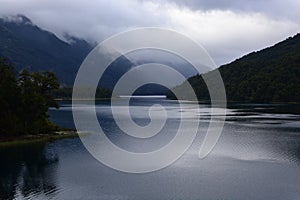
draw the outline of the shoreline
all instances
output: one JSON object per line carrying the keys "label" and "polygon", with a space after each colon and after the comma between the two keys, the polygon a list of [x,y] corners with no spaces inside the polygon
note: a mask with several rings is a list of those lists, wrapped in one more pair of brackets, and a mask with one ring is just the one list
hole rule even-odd
{"label": "shoreline", "polygon": [[74,138],[79,137],[78,132],[76,131],[71,131],[67,130],[69,131],[58,131],[52,134],[48,134],[28,135],[20,136],[4,137],[0,137],[0,147],[12,146],[17,145],[23,145],[35,143],[44,142],[51,142],[57,140],[65,139],[70,138]]}
{"label": "shoreline", "polygon": [[[294,101],[288,102],[273,101],[269,102],[249,102],[237,101],[233,101],[227,100],[226,103],[229,104],[263,104],[284,105],[291,105],[300,104],[300,102],[292,102]],[[183,99],[169,98],[166,96],[165,100],[172,100],[177,101],[190,102],[202,104],[209,104],[211,103],[210,100],[200,100],[196,101],[187,99]],[[80,101],[99,101],[116,100],[121,99],[125,97],[128,98],[125,95],[124,97],[106,98],[85,99],[75,99],[73,100]],[[53,100],[58,101],[71,101],[74,99],[70,98],[56,98]],[[149,95],[149,99],[150,98],[154,96],[155,98],[155,95]],[[136,96],[133,96],[133,98],[137,97],[138,99],[139,95]],[[145,94],[144,96],[146,96]]]}

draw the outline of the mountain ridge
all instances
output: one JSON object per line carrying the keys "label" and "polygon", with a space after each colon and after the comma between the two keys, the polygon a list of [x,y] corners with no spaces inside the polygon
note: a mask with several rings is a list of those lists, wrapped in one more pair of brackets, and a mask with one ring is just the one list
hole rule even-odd
{"label": "mountain ridge", "polygon": [[[25,68],[31,71],[52,71],[57,75],[62,86],[70,88],[72,87],[79,68],[81,64],[88,54],[95,46],[95,44],[91,44],[81,39],[66,34],[65,38],[68,42],[62,40],[52,33],[42,29],[33,23],[30,19],[23,15],[18,15],[14,16],[9,16],[4,18],[0,18],[0,56],[11,61],[15,67],[17,71],[19,71]],[[124,54],[114,61],[112,63],[104,73],[99,82],[99,86],[111,90],[123,74],[135,66],[147,63],[158,61],[154,55],[155,60],[141,60],[137,63],[131,62],[132,58],[127,58]],[[168,90],[163,87],[155,85],[149,85],[142,88],[137,91],[138,94],[165,94]],[[191,70],[189,71],[181,70],[181,71],[185,76],[187,78],[193,74],[197,74]],[[180,71],[180,65],[173,64],[173,67]]]}
{"label": "mountain ridge", "polygon": [[16,67],[18,71],[24,68],[26,68],[32,71],[40,71],[47,70],[55,72],[63,85],[72,85],[78,68],[83,60],[93,47],[90,43],[78,38],[72,37],[73,43],[68,43],[59,39],[55,34],[44,30],[33,24],[30,19],[22,15],[18,15],[11,18],[0,18],[0,57],[3,57],[11,61]]}
{"label": "mountain ridge", "polygon": [[[216,70],[219,70],[224,82],[228,101],[241,102],[255,102],[259,103],[280,102],[300,102],[300,35],[299,33],[270,47],[257,51],[253,52],[241,57],[230,63],[221,66]],[[188,79],[188,81],[192,86],[199,100],[209,100],[209,94],[205,83],[199,74]],[[175,98],[173,94],[169,94],[169,98]],[[180,90],[180,86],[178,86],[173,89]],[[189,99],[188,94],[186,94],[186,98]]]}

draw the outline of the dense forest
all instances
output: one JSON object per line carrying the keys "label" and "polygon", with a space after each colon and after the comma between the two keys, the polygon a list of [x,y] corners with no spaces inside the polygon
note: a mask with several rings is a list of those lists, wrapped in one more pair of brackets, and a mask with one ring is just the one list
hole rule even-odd
{"label": "dense forest", "polygon": [[51,133],[57,129],[57,126],[50,122],[48,118],[47,112],[50,107],[58,108],[58,103],[54,100],[53,91],[59,88],[59,84],[54,73],[46,71],[41,73],[35,72],[30,73],[26,69],[17,74],[12,64],[8,61],[4,59],[0,59],[0,114],[1,118],[0,123],[0,136],[7,136],[33,134],[42,134]]}
{"label": "dense forest", "polygon": [[[50,107],[58,109],[59,105],[55,99],[61,98],[62,99],[72,99],[72,88],[66,87],[60,88],[57,77],[53,72],[45,71],[40,73],[38,72],[30,72],[26,69],[22,70],[18,73],[16,71],[12,63],[6,59],[0,58],[0,114],[1,118],[0,123],[0,137],[14,136],[23,135],[48,134],[58,130],[60,128],[51,122],[48,118],[47,112]],[[97,88],[95,98],[111,98],[111,90],[102,88]]]}
{"label": "dense forest", "polygon": [[[228,64],[222,66],[218,69],[220,72],[224,82],[228,101],[241,102],[256,102],[260,103],[281,102],[300,102],[300,34],[293,36],[273,46],[260,51],[251,53]],[[188,78],[188,82],[192,85],[199,100],[209,100],[209,94],[205,83],[200,75]],[[174,90],[180,90],[182,86],[177,86]],[[170,93],[168,98],[174,98],[174,96]],[[185,97],[188,98],[188,93]]]}

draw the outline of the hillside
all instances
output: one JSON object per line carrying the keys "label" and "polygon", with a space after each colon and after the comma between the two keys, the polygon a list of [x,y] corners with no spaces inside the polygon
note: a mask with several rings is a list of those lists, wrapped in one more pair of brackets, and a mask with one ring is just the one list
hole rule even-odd
{"label": "hillside", "polygon": [[[33,71],[43,72],[44,70],[54,72],[57,76],[61,85],[68,88],[71,90],[78,70],[82,62],[94,46],[84,40],[76,38],[71,36],[67,36],[68,42],[61,40],[54,34],[44,30],[35,25],[32,21],[25,16],[21,15],[0,18],[0,58],[5,58],[12,62],[18,72],[19,71],[25,68],[32,72]],[[159,58],[150,53],[147,58],[148,52],[145,53],[141,57],[145,60],[138,60],[134,63],[125,56],[121,56],[112,63],[101,78],[99,83],[102,88],[112,89],[113,87],[123,74],[133,67],[142,64],[156,62],[160,62]],[[137,90],[135,94],[165,94],[168,90],[163,87],[149,84]],[[181,62],[171,59],[174,63],[172,61],[172,67],[182,72],[187,78],[195,74],[195,70],[181,70],[182,60]],[[163,53],[160,51],[159,55]]]}
{"label": "hillside", "polygon": [[[66,42],[60,39],[53,33],[43,30],[34,24],[25,16],[21,15],[13,16],[13,20],[2,18],[0,18],[0,58],[8,59],[15,66],[17,71],[27,68],[30,71],[49,71],[54,72],[57,76],[61,85],[67,87],[72,87],[78,70],[82,62],[94,46],[86,41],[70,36],[66,36],[70,42]],[[111,88],[123,74],[130,69],[133,65],[126,57],[122,56],[113,62],[103,77],[100,82],[102,87]]]}
{"label": "hillside", "polygon": [[[0,18],[0,58],[8,59],[15,67],[17,71],[27,68],[30,71],[37,71],[42,72],[43,70],[54,72],[57,76],[61,85],[68,88],[71,90],[78,70],[82,62],[94,46],[84,40],[69,36],[68,37],[69,42],[63,41],[50,32],[43,30],[32,23],[32,21],[25,16],[21,15],[17,15],[10,18]],[[123,74],[136,65],[150,62],[149,60],[138,64],[134,64],[124,56],[119,56],[108,68],[100,80],[99,84],[103,88],[113,89],[113,87]],[[159,94],[166,93],[166,89],[159,86],[148,85],[138,91],[137,94]],[[186,77],[191,76],[192,72],[186,74]]]}
{"label": "hillside", "polygon": [[61,40],[52,33],[41,29],[32,23],[27,17],[21,15],[17,15],[14,20],[0,19],[0,57],[8,59],[15,65],[17,70],[25,68],[29,69],[31,71],[40,71],[47,70],[55,72],[58,76],[59,79],[62,84],[71,85],[73,82],[77,71],[82,61],[92,48],[90,44],[83,40],[72,37],[71,36],[72,42],[68,43]]}
{"label": "hillside", "polygon": [[[226,91],[228,101],[245,102],[259,102],[263,103],[270,102],[300,102],[300,34],[293,36],[271,47],[255,52],[253,52],[228,64],[222,66],[218,68],[222,76]],[[199,100],[209,100],[209,95],[205,84],[200,75],[197,75],[188,79],[197,94]],[[180,90],[180,86],[178,86],[174,89]],[[173,97],[170,93],[169,98]]]}

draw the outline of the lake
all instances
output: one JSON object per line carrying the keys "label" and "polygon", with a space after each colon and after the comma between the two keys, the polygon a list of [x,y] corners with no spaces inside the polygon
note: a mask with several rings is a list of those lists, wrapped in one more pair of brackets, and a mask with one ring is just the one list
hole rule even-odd
{"label": "lake", "polygon": [[[240,104],[231,104],[227,110],[227,116],[223,132],[217,144],[211,153],[204,159],[200,160],[197,155],[204,136],[203,133],[207,128],[210,120],[209,105],[202,104],[200,111],[204,113],[200,120],[199,133],[189,150],[178,160],[170,166],[155,172],[143,174],[132,174],[116,171],[102,164],[90,155],[81,142],[80,138],[67,139],[46,143],[1,148],[0,183],[0,199],[134,199],[138,200],[149,199],[178,199],[224,200],[247,199],[251,200],[266,199],[295,200],[300,198],[300,105]],[[178,107],[178,102],[159,98],[148,99],[135,99],[131,101],[133,108],[131,114],[135,122],[140,125],[145,125],[151,122],[146,111],[150,106],[158,103],[164,106],[171,115],[161,133],[150,139],[144,140],[131,137],[122,133],[113,120],[110,110],[109,102],[101,101],[96,103],[96,109],[99,122],[105,131],[108,138],[114,143],[122,148],[135,152],[148,152],[163,146],[174,137],[174,133],[178,127],[179,113],[188,112],[191,120],[198,120],[195,116],[199,114],[191,109],[183,110]],[[51,120],[64,127],[74,128],[71,104],[70,102],[61,102],[61,108],[57,110],[51,109],[49,113]]]}

